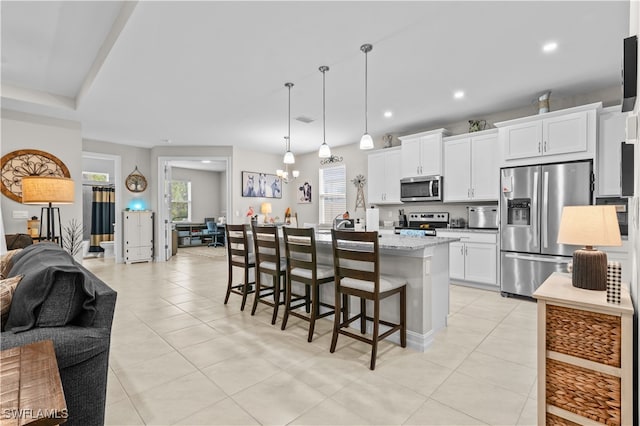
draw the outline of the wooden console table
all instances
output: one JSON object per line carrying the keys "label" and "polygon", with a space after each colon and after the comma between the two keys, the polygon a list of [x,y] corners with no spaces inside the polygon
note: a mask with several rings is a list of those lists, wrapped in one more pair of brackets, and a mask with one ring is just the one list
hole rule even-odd
{"label": "wooden console table", "polygon": [[56,425],[66,422],[68,414],[52,340],[39,342],[5,350],[0,352],[0,379],[2,386],[0,393],[0,426],[47,425]]}
{"label": "wooden console table", "polygon": [[629,293],[624,288],[620,304],[606,303],[606,291],[586,290],[572,287],[570,274],[554,273],[532,294],[538,301],[538,425],[596,425],[601,424],[625,426],[633,424],[633,326],[632,322],[634,311]]}

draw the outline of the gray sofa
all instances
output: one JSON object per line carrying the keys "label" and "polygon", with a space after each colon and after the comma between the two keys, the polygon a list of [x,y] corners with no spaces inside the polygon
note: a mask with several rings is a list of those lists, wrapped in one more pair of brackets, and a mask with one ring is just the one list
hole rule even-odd
{"label": "gray sofa", "polygon": [[1,334],[0,345],[1,350],[43,340],[52,340],[55,351],[68,411],[67,425],[104,425],[107,378],[111,330],[117,294],[97,277],[77,263],[57,245],[52,243],[41,243],[26,247],[14,257],[9,276],[24,275],[14,294],[5,329]]}

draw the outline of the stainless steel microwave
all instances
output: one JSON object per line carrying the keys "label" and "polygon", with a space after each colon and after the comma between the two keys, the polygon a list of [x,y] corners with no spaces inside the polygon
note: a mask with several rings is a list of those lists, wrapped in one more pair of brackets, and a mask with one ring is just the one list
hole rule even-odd
{"label": "stainless steel microwave", "polygon": [[401,197],[401,201],[405,202],[438,201],[442,200],[442,176],[419,176],[421,177],[404,178],[400,180]]}

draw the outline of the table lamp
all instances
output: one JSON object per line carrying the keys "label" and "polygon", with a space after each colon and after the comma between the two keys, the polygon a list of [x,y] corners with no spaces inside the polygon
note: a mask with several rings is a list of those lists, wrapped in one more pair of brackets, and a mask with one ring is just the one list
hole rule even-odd
{"label": "table lamp", "polygon": [[[42,176],[26,176],[22,178],[22,204],[48,204],[48,207],[42,207],[41,211],[39,240],[46,240],[55,241],[56,236],[55,229],[55,219],[54,212],[57,211],[59,232],[59,242],[62,247],[62,232],[59,208],[51,206],[53,203],[58,204],[72,204],[74,201],[74,182],[69,178]],[[46,234],[43,239],[42,226],[45,216],[46,209]]]}
{"label": "table lamp", "polygon": [[593,290],[606,290],[607,282],[607,254],[598,250],[593,246],[621,246],[621,240],[615,206],[597,205],[599,206],[567,206],[563,208],[557,242],[563,244],[581,245],[586,247],[576,250],[573,254],[573,262],[572,283],[574,287]]}
{"label": "table lamp", "polygon": [[268,223],[268,214],[272,212],[272,207],[271,203],[266,202],[261,204],[261,213],[264,214],[264,223]]}

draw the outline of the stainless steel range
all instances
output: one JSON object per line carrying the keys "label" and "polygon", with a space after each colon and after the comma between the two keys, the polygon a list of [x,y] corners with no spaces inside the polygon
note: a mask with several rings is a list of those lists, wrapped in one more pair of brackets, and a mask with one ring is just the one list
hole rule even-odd
{"label": "stainless steel range", "polygon": [[418,235],[435,236],[437,228],[446,228],[449,223],[449,212],[414,212],[408,214],[407,221],[407,226],[400,226],[395,228],[395,233],[403,235]]}

